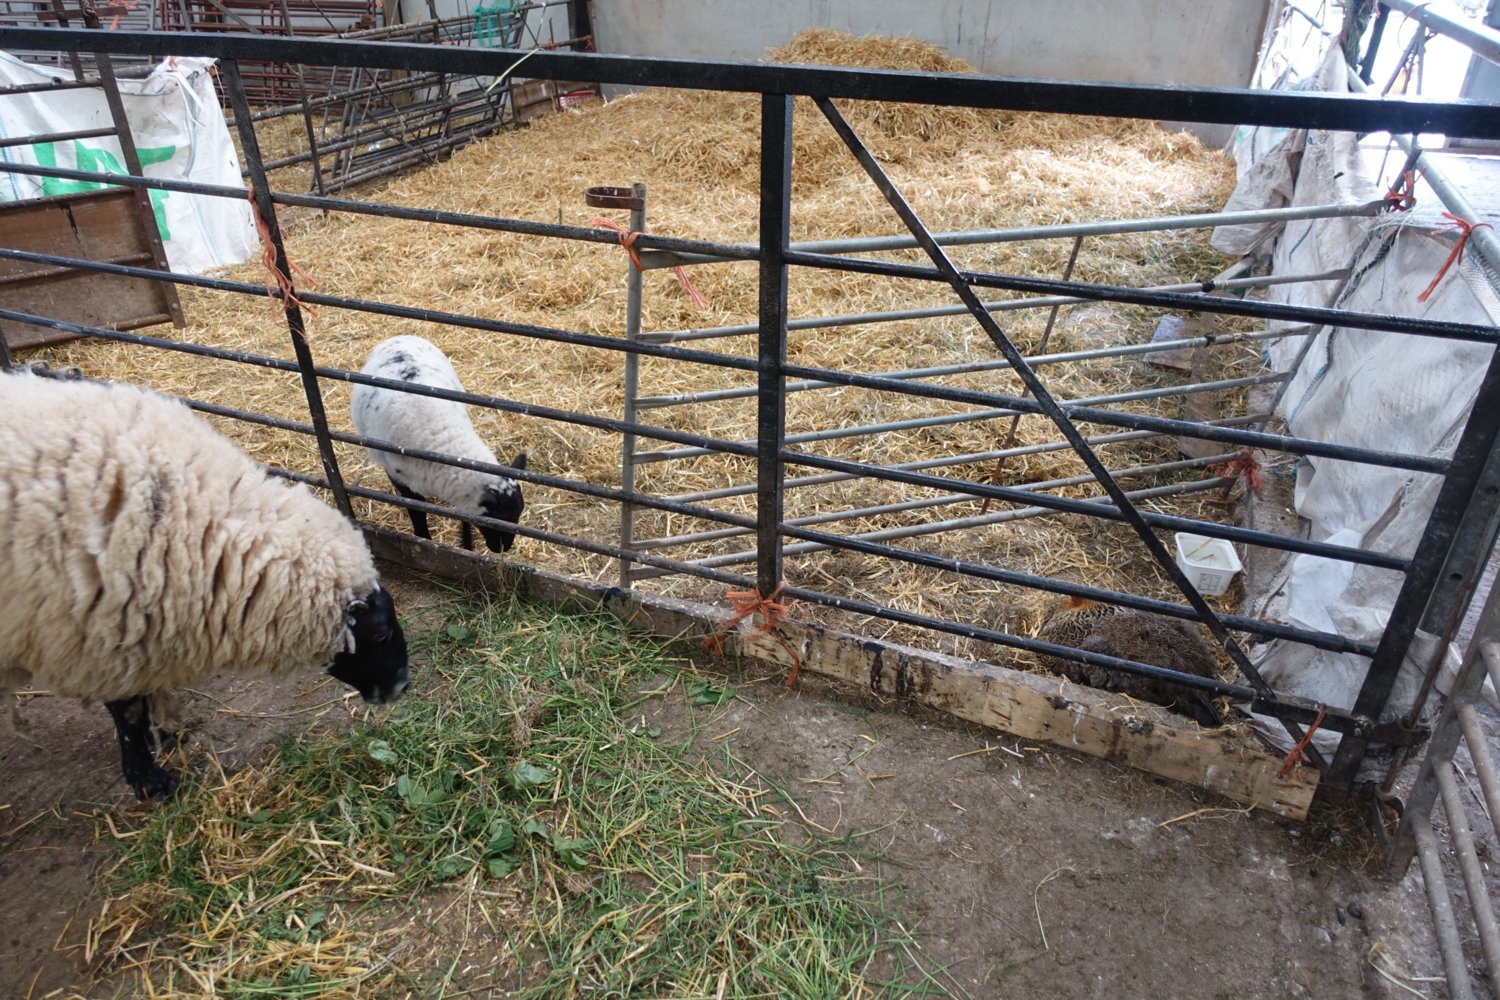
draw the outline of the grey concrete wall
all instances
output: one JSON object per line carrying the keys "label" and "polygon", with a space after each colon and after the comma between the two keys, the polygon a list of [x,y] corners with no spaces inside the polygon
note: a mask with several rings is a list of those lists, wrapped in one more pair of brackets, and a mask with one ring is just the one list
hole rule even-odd
{"label": "grey concrete wall", "polygon": [[[1034,0],[1030,2],[967,0],[592,0],[596,48],[610,53],[710,59],[755,60],[808,27],[827,27],[855,34],[905,35],[935,44],[987,74],[1091,81],[1237,87],[1249,84],[1270,0]],[[1202,134],[1213,142],[1228,137],[1228,130],[1211,128]]]}

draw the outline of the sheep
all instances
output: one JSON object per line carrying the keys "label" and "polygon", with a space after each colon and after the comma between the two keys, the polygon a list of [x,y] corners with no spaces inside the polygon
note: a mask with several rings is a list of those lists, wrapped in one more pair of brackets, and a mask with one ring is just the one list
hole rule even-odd
{"label": "sheep", "polygon": [[[1063,597],[1054,604],[1038,632],[1038,638],[1060,645],[1073,646],[1091,652],[1150,664],[1211,679],[1217,675],[1217,657],[1196,626],[1185,621],[1074,597]],[[1113,671],[1102,667],[1049,655],[1038,655],[1044,667],[1073,681],[1105,690],[1118,691],[1162,705],[1189,716],[1205,726],[1218,726],[1223,723],[1208,694],[1163,680]]]}
{"label": "sheep", "polygon": [[304,488],[277,480],[181,402],[133,386],[47,379],[29,373],[0,374],[0,516],[7,529],[0,541],[0,693],[16,725],[14,693],[22,686],[42,686],[55,694],[103,701],[116,726],[124,778],[141,799],[171,795],[179,782],[152,759],[152,706],[160,695],[221,671],[274,678],[317,665],[377,705],[398,699],[410,682],[406,643],[390,596],[381,584],[360,530]]}
{"label": "sheep", "polygon": [[[406,448],[439,452],[474,461],[497,464],[493,451],[478,437],[461,402],[356,384],[351,397],[351,414],[358,433]],[[433,495],[464,511],[515,524],[525,508],[520,484],[510,478],[367,448],[368,456],[386,472],[397,493],[410,500],[423,501]],[[399,335],[382,342],[371,351],[362,371],[366,375],[459,391],[463,390],[449,359],[435,344],[415,335]],[[502,553],[513,547],[514,530],[480,527],[489,550]],[[430,539],[426,513],[408,508],[415,535]],[[462,548],[473,548],[471,526],[460,521]],[[528,459],[524,450],[510,463],[512,468],[524,470]]]}

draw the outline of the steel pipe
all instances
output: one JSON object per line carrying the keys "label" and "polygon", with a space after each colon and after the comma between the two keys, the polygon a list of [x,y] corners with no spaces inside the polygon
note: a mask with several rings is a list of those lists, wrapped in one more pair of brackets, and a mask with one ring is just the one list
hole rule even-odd
{"label": "steel pipe", "polygon": [[1426,814],[1417,817],[1413,825],[1424,884],[1434,922],[1434,928],[1445,967],[1450,1000],[1475,1000],[1455,916],[1430,819]]}
{"label": "steel pipe", "polygon": [[1454,777],[1454,766],[1450,763],[1447,767],[1439,768],[1435,772],[1455,853],[1466,889],[1486,964],[1489,969],[1500,969],[1500,931],[1489,897],[1489,891],[1477,854],[1465,807]]}

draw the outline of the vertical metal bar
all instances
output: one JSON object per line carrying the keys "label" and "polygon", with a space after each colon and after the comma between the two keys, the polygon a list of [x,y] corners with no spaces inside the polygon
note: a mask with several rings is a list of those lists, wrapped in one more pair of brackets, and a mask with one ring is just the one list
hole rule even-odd
{"label": "vertical metal bar", "polygon": [[1369,38],[1366,50],[1360,62],[1360,69],[1359,76],[1367,85],[1373,82],[1373,67],[1386,26],[1392,9],[1384,3],[1380,3],[1374,23],[1370,30]]}
{"label": "vertical metal bar", "polygon": [[[322,182],[317,139],[308,102],[308,92],[306,87],[304,66],[300,63],[294,65],[299,99],[301,103],[304,125],[309,145],[313,190],[321,196],[326,193]],[[278,0],[283,21],[284,33],[289,37],[293,37],[292,21],[287,0]]]}
{"label": "vertical metal bar", "polygon": [[[70,27],[69,20],[66,14],[62,0],[51,0],[51,5],[59,27],[64,28]],[[76,50],[70,50],[68,54],[75,79],[80,82],[84,80],[84,73],[80,56]]]}
{"label": "vertical metal bar", "polygon": [[1454,848],[1467,892],[1485,961],[1489,969],[1500,969],[1500,932],[1489,898],[1488,890],[1476,851],[1473,837],[1455,779],[1452,763],[1436,771],[1437,779]]}
{"label": "vertical metal bar", "polygon": [[1453,909],[1429,817],[1424,813],[1414,823],[1414,832],[1425,886],[1434,920],[1434,928],[1446,971],[1450,1000],[1475,1000],[1463,953]]}
{"label": "vertical metal bar", "polygon": [[[627,293],[625,339],[629,342],[639,341],[642,303],[643,274],[633,263],[627,261]],[[624,362],[624,400],[622,417],[628,424],[636,421],[640,355],[627,352]],[[622,437],[621,490],[628,493],[635,491],[635,461],[636,435],[626,432]],[[636,183],[632,185],[633,202],[630,217],[630,231],[644,233],[647,222],[646,203],[647,185]],[[636,507],[628,502],[621,502],[620,549],[631,550],[634,542],[633,532]],[[619,563],[620,587],[630,589],[632,561],[622,558]]]}
{"label": "vertical metal bar", "polygon": [[[1033,354],[1045,354],[1061,307],[1061,303],[1051,306],[1042,336]],[[1068,281],[1071,277],[1085,237],[1079,235],[1074,239],[1069,256],[1062,275],[1062,281]],[[1018,413],[1012,417],[1006,436],[1000,450],[1005,451],[1011,448],[1015,440],[1022,415]],[[997,461],[990,481],[999,485],[1008,456],[1003,456]],[[991,498],[986,497],[980,506],[980,514],[987,513]]]}
{"label": "vertical metal bar", "polygon": [[[113,121],[125,168],[131,176],[145,177],[119,90],[110,55],[101,52],[94,55],[102,89]],[[170,268],[148,189],[132,187],[142,231],[157,270],[168,272]],[[174,284],[163,281],[157,283],[175,327],[184,328],[185,322]],[[84,9],[85,22],[90,29],[101,29],[101,21],[92,6]]]}
{"label": "vertical metal bar", "polygon": [[[1384,707],[1418,628],[1440,636],[1450,635],[1461,617],[1500,527],[1500,454],[1495,451],[1500,435],[1500,351],[1493,354],[1446,476],[1353,708],[1354,714],[1377,718]],[[1369,742],[1367,734],[1345,734],[1325,783],[1334,789],[1350,788]],[[1500,622],[1487,622],[1488,608],[1475,637],[1488,638],[1500,635]]]}
{"label": "vertical metal bar", "polygon": [[788,267],[785,256],[789,248],[793,102],[791,95],[763,94],[761,105],[759,328],[757,499],[757,587],[763,598],[772,594],[783,580],[780,529],[784,507],[782,450],[784,446],[786,402],[782,367],[786,361],[788,306]]}
{"label": "vertical metal bar", "polygon": [[[817,106],[928,256],[1031,393],[1116,506],[1123,521],[1133,529],[1152,558],[1185,599],[1252,687],[1266,697],[1275,698],[1274,693],[1203,596],[1193,585],[1084,437],[1064,408],[1060,406],[962,274],[830,99],[816,98]],[[1302,739],[1302,727],[1288,717],[1278,719],[1294,739]],[[1310,744],[1302,751],[1315,766],[1326,767],[1322,755]]]}
{"label": "vertical metal bar", "polygon": [[6,341],[5,336],[4,329],[0,327],[0,371],[10,371],[13,366],[13,359]]}
{"label": "vertical metal bar", "polygon": [[[237,60],[223,60],[219,66],[219,72],[229,94],[252,187],[251,195],[264,227],[263,234],[271,243],[275,266],[291,288],[291,272],[261,156],[239,66]],[[328,428],[326,414],[300,307],[294,295],[288,294],[282,303],[319,448],[324,474],[339,510],[353,521],[355,517],[344,485]]]}

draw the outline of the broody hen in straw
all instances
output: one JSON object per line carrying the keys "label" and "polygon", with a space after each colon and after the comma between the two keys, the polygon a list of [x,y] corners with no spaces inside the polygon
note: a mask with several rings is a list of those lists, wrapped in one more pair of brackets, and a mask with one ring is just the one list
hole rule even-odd
{"label": "broody hen in straw", "polygon": [[[1150,664],[1203,677],[1216,677],[1217,658],[1195,625],[1182,620],[1119,607],[1077,597],[1063,597],[1053,606],[1036,637],[1056,644],[1076,647],[1087,651]],[[1159,679],[1110,670],[1106,667],[1040,654],[1042,666],[1075,682],[1108,691],[1117,691],[1173,709],[1206,726],[1219,726],[1222,720],[1206,692],[1188,689]]]}

